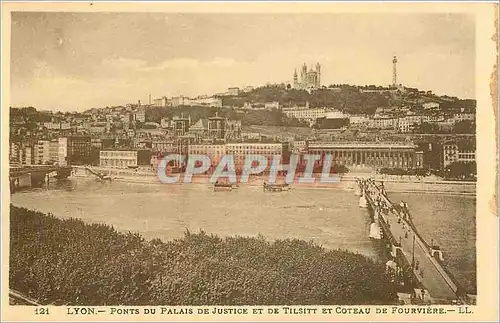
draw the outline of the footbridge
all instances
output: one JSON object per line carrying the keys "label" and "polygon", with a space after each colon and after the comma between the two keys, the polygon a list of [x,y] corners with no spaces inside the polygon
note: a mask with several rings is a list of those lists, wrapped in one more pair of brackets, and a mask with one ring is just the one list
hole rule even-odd
{"label": "footbridge", "polygon": [[407,205],[403,202],[399,205],[394,205],[387,195],[382,182],[379,186],[373,179],[358,179],[358,195],[360,195],[360,206],[370,208],[372,212],[372,221],[380,232],[379,234],[371,232],[370,234],[386,240],[391,250],[391,255],[398,268],[408,273],[415,290],[419,290],[418,298],[428,300],[432,303],[438,304],[471,304],[472,301],[449,270],[445,267],[443,254],[439,246],[429,244],[419,233],[413,222]]}

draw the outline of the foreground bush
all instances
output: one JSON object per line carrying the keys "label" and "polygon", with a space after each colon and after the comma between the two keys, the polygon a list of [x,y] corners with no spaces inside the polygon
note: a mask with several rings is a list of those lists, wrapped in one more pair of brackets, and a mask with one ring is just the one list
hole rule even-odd
{"label": "foreground bush", "polygon": [[228,305],[359,304],[392,304],[397,295],[385,276],[383,266],[361,255],[339,250],[327,250],[312,243],[294,239],[269,242],[263,238],[233,237],[223,239],[213,235],[186,233],[184,238],[166,242],[156,239],[147,242],[138,234],[117,232],[113,227],[100,224],[88,224],[76,219],[62,220],[50,215],[11,206],[10,221],[10,287],[28,295],[42,303],[77,305]]}

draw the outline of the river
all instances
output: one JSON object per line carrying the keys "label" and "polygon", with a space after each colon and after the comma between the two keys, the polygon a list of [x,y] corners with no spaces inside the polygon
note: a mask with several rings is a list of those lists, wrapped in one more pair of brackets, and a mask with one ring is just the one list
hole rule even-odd
{"label": "river", "polygon": [[[80,218],[87,222],[111,223],[117,230],[139,232],[147,239],[158,238],[165,240],[182,237],[186,229],[195,232],[202,230],[222,236],[254,236],[260,233],[271,240],[289,238],[311,240],[327,248],[339,248],[361,253],[375,259],[379,257],[380,251],[368,238],[370,222],[367,210],[358,207],[358,199],[351,191],[339,188],[331,189],[295,188],[288,192],[276,193],[264,193],[260,186],[244,186],[229,192],[214,192],[210,186],[202,184],[180,185],[127,183],[121,182],[103,183],[85,178],[75,178],[52,183],[46,188],[17,192],[11,196],[11,202],[15,205],[50,213],[62,218],[73,217]],[[424,238],[429,241],[433,240],[442,247],[446,264],[463,286],[472,292],[476,290],[475,223],[475,197],[437,194],[407,193],[388,193],[393,201],[405,200],[409,205],[415,223]]]}

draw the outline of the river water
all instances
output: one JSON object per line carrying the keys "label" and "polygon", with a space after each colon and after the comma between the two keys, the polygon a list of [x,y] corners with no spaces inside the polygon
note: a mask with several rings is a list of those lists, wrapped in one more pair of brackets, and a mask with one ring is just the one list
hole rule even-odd
{"label": "river water", "polygon": [[[361,253],[375,259],[379,257],[380,247],[372,243],[368,237],[370,221],[367,211],[358,207],[358,198],[350,191],[342,188],[330,189],[295,188],[288,192],[276,193],[265,193],[260,186],[244,186],[229,192],[214,192],[212,187],[203,184],[179,185],[126,183],[122,182],[103,183],[81,178],[60,181],[44,188],[15,193],[11,197],[11,204],[50,213],[62,218],[73,217],[82,219],[87,222],[111,223],[117,230],[139,232],[147,239],[158,238],[165,240],[182,237],[186,229],[195,232],[202,230],[222,236],[253,236],[260,234],[270,239],[296,238],[313,241],[327,248],[339,248]],[[418,210],[412,211],[414,222],[424,238],[429,241],[433,240],[442,247],[447,264],[461,284],[469,290],[475,293],[476,283],[475,230],[475,197],[414,193],[388,193],[393,201],[405,200],[411,208],[418,205]]]}

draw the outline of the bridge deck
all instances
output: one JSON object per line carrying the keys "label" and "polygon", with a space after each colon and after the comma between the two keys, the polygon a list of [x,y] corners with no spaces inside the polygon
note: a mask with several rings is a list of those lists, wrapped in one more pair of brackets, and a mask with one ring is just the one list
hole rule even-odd
{"label": "bridge deck", "polygon": [[[409,263],[412,263],[413,255],[413,249],[415,263],[419,262],[419,269],[414,271],[415,275],[428,292],[432,298],[440,300],[458,300],[450,278],[445,276],[446,274],[434,258],[430,254],[425,245],[411,227],[404,221],[398,222],[398,212],[393,210],[384,216],[390,225],[390,230],[397,241],[400,241],[403,253]],[[391,203],[389,199],[383,196],[375,185],[371,185],[368,191],[373,200],[379,197],[387,203]],[[413,245],[414,235],[415,237],[415,242]],[[407,237],[404,235],[407,231]]]}

